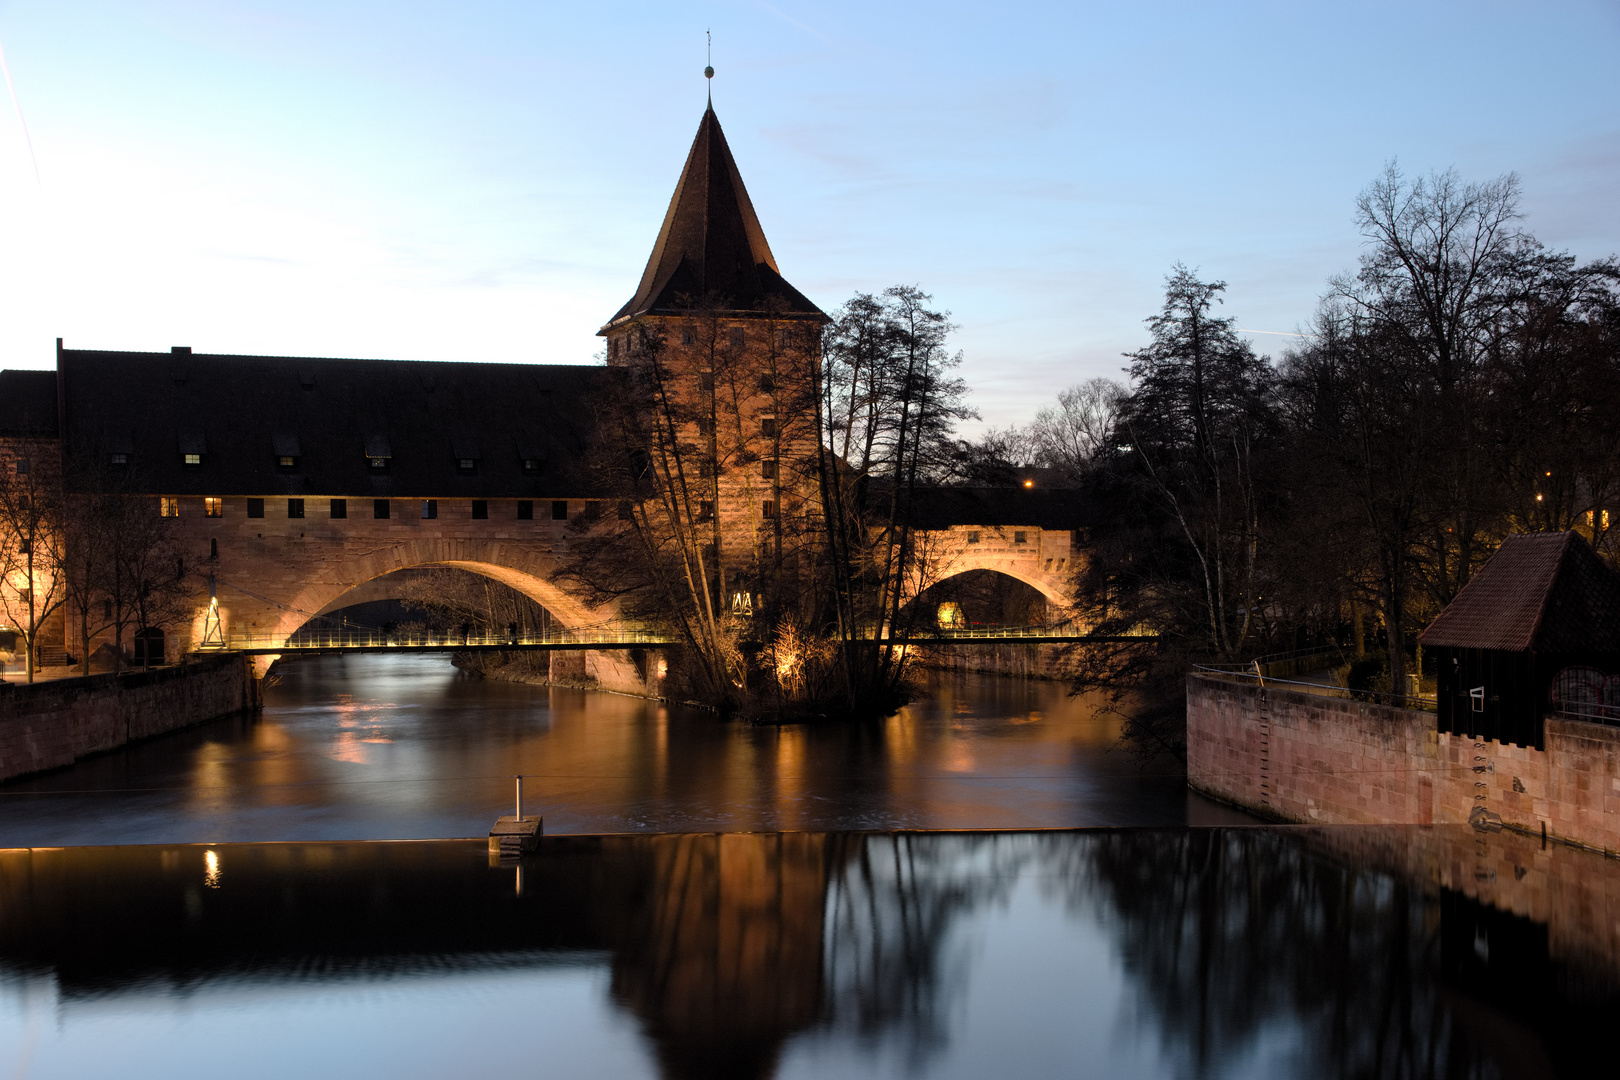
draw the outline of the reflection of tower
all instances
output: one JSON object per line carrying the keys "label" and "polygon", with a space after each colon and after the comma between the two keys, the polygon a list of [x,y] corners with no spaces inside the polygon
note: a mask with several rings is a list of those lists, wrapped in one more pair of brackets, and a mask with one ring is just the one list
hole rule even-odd
{"label": "reflection of tower", "polygon": [[751,1078],[772,1076],[783,1042],[818,1019],[823,998],[822,971],[823,908],[826,893],[825,836],[809,834],[672,835],[635,840],[644,902],[622,910],[623,922],[609,930],[615,954],[613,995],[642,1019],[666,1077]]}

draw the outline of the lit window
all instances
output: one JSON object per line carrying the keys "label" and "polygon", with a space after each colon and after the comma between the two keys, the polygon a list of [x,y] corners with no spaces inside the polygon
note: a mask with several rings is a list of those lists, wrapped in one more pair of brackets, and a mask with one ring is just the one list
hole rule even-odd
{"label": "lit window", "polygon": [[297,460],[295,456],[282,455],[277,458],[278,467],[283,468],[296,468]]}
{"label": "lit window", "polygon": [[287,516],[291,519],[302,519],[305,515],[305,500],[301,498],[289,498],[287,505]]}
{"label": "lit window", "polygon": [[369,468],[375,471],[382,471],[386,469],[388,464],[388,458],[384,457],[369,457],[368,462]]}
{"label": "lit window", "polygon": [[762,506],[762,516],[766,519],[775,519],[777,516],[777,504],[775,500],[764,500]]}
{"label": "lit window", "polygon": [[178,498],[174,497],[160,497],[160,516],[167,518],[177,518],[179,515],[179,505]]}
{"label": "lit window", "polygon": [[1600,517],[1601,523],[1601,527],[1605,529],[1609,528],[1610,523],[1609,510],[1603,510]]}
{"label": "lit window", "polygon": [[424,519],[437,519],[437,500],[423,500],[421,506],[421,517]]}
{"label": "lit window", "polygon": [[206,517],[215,518],[222,517],[223,513],[223,499],[216,497],[206,497],[204,500]]}
{"label": "lit window", "polygon": [[196,453],[188,453],[183,455],[184,464],[188,466],[198,466],[201,462],[201,455]]}

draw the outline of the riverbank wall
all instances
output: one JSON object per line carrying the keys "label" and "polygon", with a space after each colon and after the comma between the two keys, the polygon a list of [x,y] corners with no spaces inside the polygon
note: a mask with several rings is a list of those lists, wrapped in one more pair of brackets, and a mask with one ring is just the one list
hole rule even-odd
{"label": "riverbank wall", "polygon": [[457,654],[453,660],[456,666],[492,680],[533,685],[609,691],[614,693],[658,699],[664,697],[661,670],[668,671],[662,650],[629,649],[625,650],[560,650],[548,652],[474,653]]}
{"label": "riverbank wall", "polygon": [[1192,674],[1188,679],[1188,777],[1193,789],[1276,820],[1313,824],[1459,824],[1483,821],[1576,844],[1620,855],[1620,728],[1556,718],[1546,720],[1545,750],[1440,733],[1432,713]]}
{"label": "riverbank wall", "polygon": [[223,655],[154,670],[70,678],[25,685],[0,684],[0,780],[70,765],[82,758],[136,741],[258,707],[258,683],[246,658],[238,655]]}

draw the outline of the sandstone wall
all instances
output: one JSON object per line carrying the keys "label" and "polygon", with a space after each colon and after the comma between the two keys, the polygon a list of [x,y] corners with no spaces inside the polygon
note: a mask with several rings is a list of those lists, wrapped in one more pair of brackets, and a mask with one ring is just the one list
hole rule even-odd
{"label": "sandstone wall", "polygon": [[1194,675],[1188,679],[1188,768],[1191,787],[1280,820],[1324,824],[1397,824],[1466,823],[1479,810],[1512,827],[1538,833],[1544,824],[1549,836],[1620,854],[1620,728],[1549,718],[1545,751],[1436,732],[1434,714]]}
{"label": "sandstone wall", "polygon": [[0,780],[72,764],[80,758],[137,740],[236,713],[257,706],[257,687],[245,658],[232,655],[146,672],[100,675],[25,685],[0,683]]}

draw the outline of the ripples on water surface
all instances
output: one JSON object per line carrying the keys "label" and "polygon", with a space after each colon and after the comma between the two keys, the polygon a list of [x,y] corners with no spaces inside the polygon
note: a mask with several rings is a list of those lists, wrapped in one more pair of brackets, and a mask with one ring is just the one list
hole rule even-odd
{"label": "ripples on water surface", "polygon": [[0,852],[0,1040],[12,1075],[45,1078],[572,1076],[577,1077],[1522,1077],[1613,1074],[1607,1042],[1616,1007],[1615,862],[1587,853],[1464,828],[1140,830],[960,835],[759,834],[552,838],[522,863],[492,866],[480,843],[161,846]]}
{"label": "ripples on water surface", "polygon": [[925,699],[878,724],[772,727],[720,723],[712,714],[615,695],[469,679],[440,659],[416,656],[306,658],[284,665],[258,719],[220,722],[139,744],[41,777],[0,785],[0,846],[458,837],[481,836],[509,803],[512,773],[532,774],[525,788],[550,833],[1057,827],[1185,824],[1248,820],[1186,792],[1183,774],[1170,764],[1145,768],[1115,748],[1118,724],[1054,682],[975,676],[938,676]]}

